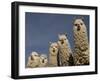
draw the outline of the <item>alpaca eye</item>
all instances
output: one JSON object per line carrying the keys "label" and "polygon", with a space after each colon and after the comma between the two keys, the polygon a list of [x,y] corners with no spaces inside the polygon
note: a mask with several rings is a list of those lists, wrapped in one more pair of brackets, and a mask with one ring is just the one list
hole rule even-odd
{"label": "alpaca eye", "polygon": [[77,24],[73,24],[76,26],[77,26]]}
{"label": "alpaca eye", "polygon": [[62,39],[60,40],[58,41],[60,41],[64,40]]}
{"label": "alpaca eye", "polygon": [[34,55],[37,56],[39,55]]}
{"label": "alpaca eye", "polygon": [[59,41],[61,41],[60,38]]}
{"label": "alpaca eye", "polygon": [[56,46],[55,46],[56,48],[58,47]]}
{"label": "alpaca eye", "polygon": [[80,24],[83,25],[83,23]]}

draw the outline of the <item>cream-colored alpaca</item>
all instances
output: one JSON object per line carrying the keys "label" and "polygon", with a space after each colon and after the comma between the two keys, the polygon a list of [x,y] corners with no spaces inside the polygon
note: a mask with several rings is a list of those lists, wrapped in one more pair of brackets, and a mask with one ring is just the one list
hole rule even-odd
{"label": "cream-colored alpaca", "polygon": [[48,62],[47,56],[45,54],[41,54],[40,56],[40,60],[39,67],[46,67]]}
{"label": "cream-colored alpaca", "polygon": [[89,64],[89,45],[88,41],[87,30],[86,26],[84,22],[80,17],[79,19],[75,19],[73,28],[74,34],[74,38],[75,46],[74,50],[75,54],[74,58],[75,56],[75,64],[78,65],[83,65],[87,64],[85,65]]}
{"label": "cream-colored alpaca", "polygon": [[52,43],[50,43],[49,52],[49,62],[50,66],[57,66],[57,58],[58,50],[58,46],[56,42]]}
{"label": "cream-colored alpaca", "polygon": [[31,68],[38,67],[40,62],[40,58],[37,52],[32,52],[30,56],[28,58],[27,67]]}
{"label": "cream-colored alpaca", "polygon": [[59,57],[61,65],[62,66],[69,66],[70,65],[69,60],[71,54],[72,56],[72,50],[71,50],[69,42],[67,37],[66,34],[62,34],[58,35],[59,40],[58,38],[59,53]]}

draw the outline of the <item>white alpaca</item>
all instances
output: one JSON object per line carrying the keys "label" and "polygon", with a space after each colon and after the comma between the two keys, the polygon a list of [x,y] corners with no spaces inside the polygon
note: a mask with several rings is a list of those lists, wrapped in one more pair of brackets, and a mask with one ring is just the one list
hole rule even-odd
{"label": "white alpaca", "polygon": [[57,66],[57,60],[58,48],[58,44],[55,42],[51,43],[50,42],[49,53],[49,62],[50,66]]}
{"label": "white alpaca", "polygon": [[39,66],[40,58],[37,52],[32,52],[30,56],[28,58],[27,67],[31,68],[38,67]]}
{"label": "white alpaca", "polygon": [[41,54],[40,56],[40,60],[39,67],[46,67],[48,62],[47,56],[45,54]]}
{"label": "white alpaca", "polygon": [[84,22],[80,17],[79,19],[75,19],[73,28],[74,34],[74,38],[75,46],[74,51],[75,49],[75,64],[78,65],[83,65],[87,64],[85,65],[89,64],[89,48],[88,39],[86,26]]}
{"label": "white alpaca", "polygon": [[66,35],[64,34],[60,34],[59,36],[58,34],[59,41],[58,39],[59,52],[59,57],[61,66],[69,66],[70,65],[69,60],[69,59],[72,54],[72,53],[68,39]]}

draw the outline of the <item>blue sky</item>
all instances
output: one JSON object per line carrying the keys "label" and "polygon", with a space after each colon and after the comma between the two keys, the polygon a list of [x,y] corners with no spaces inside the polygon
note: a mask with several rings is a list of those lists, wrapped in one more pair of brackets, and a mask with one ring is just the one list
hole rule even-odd
{"label": "blue sky", "polygon": [[39,53],[46,54],[48,55],[49,53],[49,42],[54,42],[58,40],[58,34],[63,33],[67,33],[69,41],[71,45],[72,50],[74,45],[73,40],[73,21],[74,17],[77,17],[82,16],[84,19],[84,21],[87,27],[88,34],[89,36],[89,16],[87,15],[82,15],[76,14],[78,15],[64,14],[57,14],[41,13],[34,13],[26,12],[25,15],[25,57],[26,55],[25,59],[27,59],[24,61],[27,61],[28,56],[29,56],[32,51],[35,51]]}

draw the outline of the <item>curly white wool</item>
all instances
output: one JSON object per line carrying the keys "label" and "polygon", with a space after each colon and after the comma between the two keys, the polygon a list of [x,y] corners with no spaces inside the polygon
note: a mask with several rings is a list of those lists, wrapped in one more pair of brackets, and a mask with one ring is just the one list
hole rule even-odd
{"label": "curly white wool", "polygon": [[61,65],[62,66],[68,66],[69,64],[69,58],[71,53],[72,55],[72,50],[71,50],[69,42],[67,37],[66,34],[62,34],[58,35],[59,40],[58,41],[59,51],[59,55],[60,59],[59,57]]}
{"label": "curly white wool", "polygon": [[81,19],[75,19],[73,28],[74,34],[75,49],[74,47],[75,54],[74,58],[75,56],[75,64],[78,65],[89,64],[89,48],[88,39],[86,26],[83,20]]}

